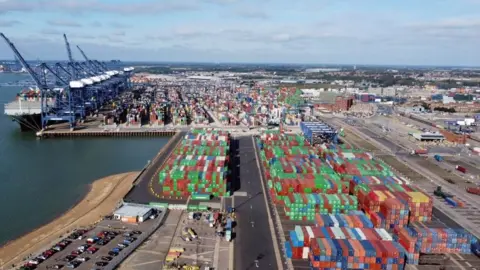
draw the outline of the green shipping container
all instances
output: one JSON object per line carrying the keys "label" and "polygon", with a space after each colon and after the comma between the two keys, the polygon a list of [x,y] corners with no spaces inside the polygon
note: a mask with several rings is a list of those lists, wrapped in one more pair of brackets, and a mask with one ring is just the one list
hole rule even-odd
{"label": "green shipping container", "polygon": [[211,194],[205,194],[195,193],[191,195],[191,199],[194,200],[210,200],[211,196]]}

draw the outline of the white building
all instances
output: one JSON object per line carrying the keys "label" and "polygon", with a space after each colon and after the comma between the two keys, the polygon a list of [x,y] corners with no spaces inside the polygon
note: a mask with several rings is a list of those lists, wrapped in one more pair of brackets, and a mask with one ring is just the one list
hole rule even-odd
{"label": "white building", "polygon": [[124,222],[133,223],[139,223],[143,222],[148,219],[151,214],[152,214],[153,210],[151,207],[143,206],[139,206],[125,205],[117,209],[114,213],[114,219],[120,220]]}

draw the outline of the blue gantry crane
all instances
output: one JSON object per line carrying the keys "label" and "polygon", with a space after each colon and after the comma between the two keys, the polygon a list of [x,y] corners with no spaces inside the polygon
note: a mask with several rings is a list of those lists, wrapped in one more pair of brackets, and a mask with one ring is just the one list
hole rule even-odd
{"label": "blue gantry crane", "polygon": [[[12,42],[1,32],[0,35],[11,49],[20,62],[23,67],[29,74],[34,81],[40,92],[41,120],[42,129],[46,128],[49,121],[68,121],[72,129],[76,123],[76,114],[74,108],[74,101],[72,93],[67,81],[57,74],[56,74],[54,70],[44,63],[40,64],[39,68],[40,72],[35,72],[33,68],[28,64]],[[47,79],[49,73],[55,76],[57,80],[57,87],[50,86]]]}
{"label": "blue gantry crane", "polygon": [[[113,70],[109,70],[105,64],[96,60],[90,60],[81,49],[77,46],[86,61],[83,62],[75,61],[66,34],[64,34],[64,38],[68,59],[67,63],[57,63],[52,67],[44,63],[32,68],[20,54],[15,46],[5,35],[0,33],[3,38],[23,67],[30,75],[39,89],[40,93],[41,128],[45,129],[50,121],[67,121],[73,129],[79,120],[83,120],[91,111],[98,111],[105,104],[109,101],[116,98],[120,92],[128,88],[130,84],[130,77],[134,69],[133,67],[126,68],[122,71]],[[35,68],[39,69],[38,73]]]}

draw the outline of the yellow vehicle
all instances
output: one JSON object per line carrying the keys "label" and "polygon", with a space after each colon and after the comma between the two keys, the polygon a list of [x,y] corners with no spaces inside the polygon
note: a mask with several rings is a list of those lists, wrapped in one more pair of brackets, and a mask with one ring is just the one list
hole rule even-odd
{"label": "yellow vehicle", "polygon": [[196,239],[198,237],[196,233],[190,228],[188,228],[188,232],[193,239]]}
{"label": "yellow vehicle", "polygon": [[186,265],[188,266],[183,266],[183,269],[186,270],[200,270],[200,267],[198,266],[190,266]]}

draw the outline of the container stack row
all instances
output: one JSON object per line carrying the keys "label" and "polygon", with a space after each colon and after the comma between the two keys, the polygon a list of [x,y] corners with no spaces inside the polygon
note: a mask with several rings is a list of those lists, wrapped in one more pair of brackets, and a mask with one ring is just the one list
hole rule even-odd
{"label": "container stack row", "polygon": [[310,143],[315,145],[316,144],[321,144],[325,141],[323,136],[328,133],[332,134],[336,133],[336,130],[329,125],[323,122],[301,122],[300,124],[300,128],[306,140]]}
{"label": "container stack row", "polygon": [[477,239],[463,229],[453,229],[449,228],[445,229],[439,228],[429,228],[420,223],[408,227],[396,229],[394,237],[405,249],[407,253],[407,263],[414,264],[418,264],[420,254],[471,254],[471,246],[477,242]]}
{"label": "container stack row", "polygon": [[[308,137],[303,139],[298,135],[285,134],[275,131],[269,131],[257,138],[257,142],[269,192],[273,201],[283,210],[280,214],[283,219],[287,219],[289,224],[302,224],[288,234],[285,250],[289,258],[308,260],[312,269],[338,268],[345,269],[404,269],[405,262],[418,265],[418,254],[423,253],[433,254],[440,253],[470,253],[469,245],[477,240],[465,231],[453,233],[450,230],[439,237],[429,225],[432,218],[433,199],[405,178],[394,174],[390,167],[370,154],[350,147],[324,144],[313,146]],[[427,237],[418,237],[419,234]],[[303,129],[308,129],[306,124]]]}
{"label": "container stack row", "polygon": [[227,179],[229,156],[229,134],[222,131],[211,129],[192,129],[179,144],[167,161],[159,173],[159,181],[163,188],[163,196],[187,196],[192,195],[199,196],[203,195],[217,197],[227,195]]}
{"label": "container stack row", "polygon": [[338,227],[359,228],[374,228],[373,224],[370,220],[365,214],[364,212],[357,210],[353,210],[345,214],[315,214],[315,226],[320,227]]}

